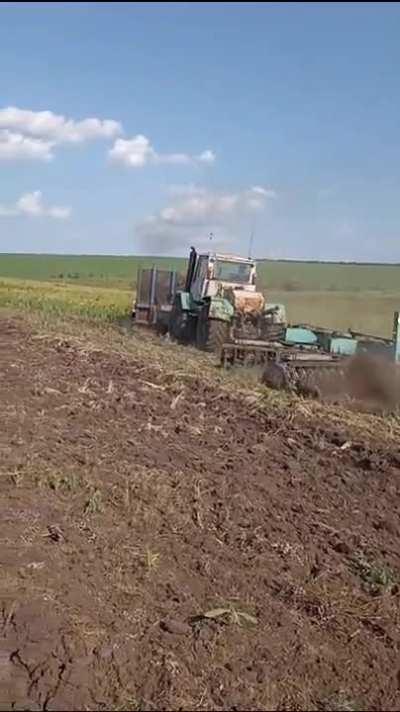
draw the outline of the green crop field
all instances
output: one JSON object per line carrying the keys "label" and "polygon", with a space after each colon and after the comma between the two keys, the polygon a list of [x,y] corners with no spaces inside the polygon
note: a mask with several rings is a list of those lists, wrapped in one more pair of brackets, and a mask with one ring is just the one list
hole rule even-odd
{"label": "green crop field", "polygon": [[154,264],[160,267],[182,269],[185,263],[184,259],[125,256],[47,255],[9,254],[0,254],[0,277],[46,281],[77,283],[91,285],[114,286],[124,288],[130,288],[135,285],[138,266],[150,267]]}
{"label": "green crop field", "polygon": [[[130,314],[138,266],[148,267],[154,264],[160,267],[185,270],[185,259],[142,257],[29,255],[1,254],[0,259],[0,306],[28,311],[39,310],[48,314],[67,314],[99,320],[112,320]],[[400,265],[373,265],[264,261],[258,264],[259,286],[264,292],[269,302],[278,302],[286,305],[288,318],[291,323],[306,322],[341,329],[349,328],[390,337],[392,326],[393,312],[400,309]]]}
{"label": "green crop field", "polygon": [[[154,264],[161,267],[185,270],[185,259],[163,257],[101,256],[0,254],[0,277],[48,281],[56,281],[127,288],[134,286],[138,266],[148,267]],[[353,292],[373,291],[386,292],[400,292],[400,265],[373,265],[279,261],[260,260],[258,271],[260,286],[264,289],[282,290],[287,292],[308,291]]]}
{"label": "green crop field", "polygon": [[310,291],[300,292],[272,290],[269,294],[269,301],[286,305],[287,318],[292,323],[305,323],[340,330],[351,329],[365,333],[387,337],[391,337],[393,328],[393,316],[395,311],[400,311],[400,290],[396,293],[392,292],[364,291],[355,292],[327,291],[314,292]]}
{"label": "green crop field", "polygon": [[368,291],[389,292],[400,292],[400,265],[381,265],[359,264],[277,261],[261,261],[258,270],[260,282],[264,288],[278,289],[290,292],[297,291],[360,292]]}

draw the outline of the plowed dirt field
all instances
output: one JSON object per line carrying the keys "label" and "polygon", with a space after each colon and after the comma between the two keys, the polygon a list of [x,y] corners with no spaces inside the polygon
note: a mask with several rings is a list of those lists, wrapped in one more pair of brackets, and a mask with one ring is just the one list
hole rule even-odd
{"label": "plowed dirt field", "polygon": [[134,350],[124,353],[99,345],[88,348],[81,339],[39,333],[22,319],[0,319],[0,710],[400,710],[400,620],[399,601],[400,555],[400,444],[387,421],[370,415],[366,430],[323,417],[323,406],[311,416],[306,407],[258,409],[247,396],[209,379],[202,372],[182,374],[178,365],[186,350],[177,348],[177,366],[157,367]]}

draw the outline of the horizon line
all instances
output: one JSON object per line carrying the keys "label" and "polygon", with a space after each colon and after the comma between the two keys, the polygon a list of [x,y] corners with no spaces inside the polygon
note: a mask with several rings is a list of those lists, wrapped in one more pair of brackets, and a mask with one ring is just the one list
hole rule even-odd
{"label": "horizon line", "polygon": [[[187,259],[187,256],[159,255],[150,255],[140,254],[136,255],[127,253],[116,254],[104,253],[62,253],[40,252],[0,252],[0,260],[2,256],[15,257],[53,257],[57,258],[74,257],[84,257],[93,258],[97,257],[113,259],[123,258],[134,259],[173,260],[177,259],[182,260]],[[289,257],[284,258],[264,257],[254,257],[253,259],[258,262],[285,262],[311,264],[344,265],[375,266],[400,266],[400,262],[382,261],[379,262],[337,259],[336,260]]]}

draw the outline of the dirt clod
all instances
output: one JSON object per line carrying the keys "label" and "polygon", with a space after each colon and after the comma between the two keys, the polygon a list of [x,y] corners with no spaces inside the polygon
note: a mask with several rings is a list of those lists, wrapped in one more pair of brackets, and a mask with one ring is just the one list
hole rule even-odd
{"label": "dirt clod", "polygon": [[190,625],[186,623],[174,619],[170,619],[161,622],[161,628],[165,631],[173,634],[182,635],[189,635],[192,631]]}

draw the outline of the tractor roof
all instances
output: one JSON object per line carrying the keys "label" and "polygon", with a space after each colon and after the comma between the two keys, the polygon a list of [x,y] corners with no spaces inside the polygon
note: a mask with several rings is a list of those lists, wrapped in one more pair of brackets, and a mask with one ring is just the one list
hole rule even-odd
{"label": "tractor roof", "polygon": [[255,263],[255,259],[247,258],[240,256],[236,255],[227,253],[212,253],[208,253],[209,257],[216,259],[242,263],[253,264]]}

